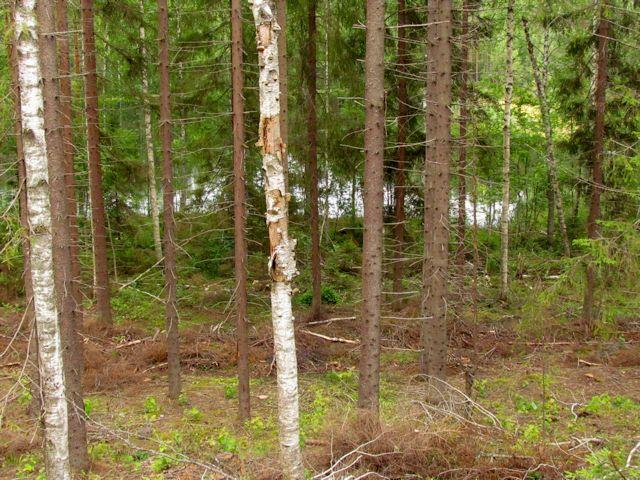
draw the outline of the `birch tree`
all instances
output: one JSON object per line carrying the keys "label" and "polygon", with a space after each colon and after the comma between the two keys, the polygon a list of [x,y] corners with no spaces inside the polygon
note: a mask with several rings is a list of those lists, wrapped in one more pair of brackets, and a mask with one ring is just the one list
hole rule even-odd
{"label": "birch tree", "polygon": [[44,93],[41,70],[36,0],[18,0],[14,12],[15,40],[18,56],[18,75],[20,94],[23,148],[25,160],[25,171],[27,192],[32,285],[35,320],[38,339],[38,354],[40,369],[43,414],[45,467],[49,478],[63,480],[71,479],[71,470],[69,440],[69,406],[67,402],[62,336],[59,319],[58,293],[54,269],[53,218],[51,209],[49,159],[47,149],[44,116]]}
{"label": "birch tree", "polygon": [[144,126],[145,148],[147,160],[147,170],[149,193],[149,201],[152,224],[154,247],[157,261],[161,261],[163,257],[161,242],[159,211],[157,186],[155,168],[155,157],[153,139],[151,113],[149,102],[149,85],[146,61],[147,50],[146,49],[146,30],[144,24],[144,2],[141,0],[140,5],[142,19],[139,31],[140,39],[140,52],[142,60],[141,69],[141,80],[143,100],[143,112]]}
{"label": "birch tree", "polygon": [[509,0],[507,10],[506,54],[507,54],[506,65],[505,95],[503,129],[503,164],[502,173],[503,189],[501,219],[501,276],[500,299],[504,301],[508,300],[509,274],[508,264],[509,256],[509,216],[510,194],[510,166],[511,144],[511,107],[513,92],[513,49],[514,27],[514,0]]}
{"label": "birch tree", "polygon": [[295,255],[296,240],[288,236],[288,204],[291,196],[287,191],[284,159],[285,146],[281,137],[280,124],[281,107],[280,102],[279,62],[278,39],[281,30],[275,16],[273,2],[269,0],[249,0],[255,22],[259,69],[260,120],[258,145],[261,149],[263,159],[264,185],[266,200],[266,215],[270,244],[269,272],[271,279],[271,305],[277,373],[279,431],[282,461],[286,478],[298,480],[304,478],[300,447],[297,367],[296,350],[291,297],[292,293],[292,280],[297,273]]}

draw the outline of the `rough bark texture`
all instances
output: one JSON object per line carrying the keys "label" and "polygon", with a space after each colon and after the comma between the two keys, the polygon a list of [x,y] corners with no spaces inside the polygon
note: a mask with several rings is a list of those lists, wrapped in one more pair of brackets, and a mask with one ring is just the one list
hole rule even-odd
{"label": "rough bark texture", "polygon": [[[608,72],[607,51],[609,31],[609,22],[606,16],[606,0],[601,0],[601,9],[598,30],[598,44],[597,75],[595,97],[596,114],[595,118],[592,175],[593,183],[590,202],[590,208],[587,223],[587,235],[589,239],[596,240],[600,234],[600,229],[598,223],[601,208],[600,201],[603,188],[603,182],[602,163],[604,151],[606,94]],[[588,263],[586,273],[586,282],[582,314],[582,319],[587,336],[592,333],[596,324],[596,316],[594,312],[594,302],[597,279],[595,265]]]}
{"label": "rough bark texture", "polygon": [[508,259],[509,261],[509,216],[510,194],[510,166],[511,144],[511,107],[513,92],[513,49],[514,27],[514,0],[509,0],[507,12],[506,55],[507,53],[506,66],[505,95],[503,133],[503,159],[502,178],[503,182],[501,220],[501,277],[500,298],[503,302],[508,300],[509,278]]}
{"label": "rough bark texture", "polygon": [[423,294],[422,302],[423,324],[422,336],[423,348],[421,359],[423,374],[443,380],[446,375],[447,341],[447,300],[449,221],[449,192],[451,145],[450,123],[451,83],[451,58],[452,4],[451,0],[429,0],[428,5],[429,25],[427,31],[427,141],[424,182],[425,188]]}
{"label": "rough bark texture", "polygon": [[100,141],[98,99],[94,26],[93,0],[81,0],[81,8],[83,35],[84,57],[84,73],[87,137],[89,180],[89,186],[91,206],[91,216],[93,243],[94,277],[94,293],[97,303],[96,313],[99,322],[104,325],[112,325],[112,315],[110,305],[110,297],[104,200],[103,195],[101,162],[99,145]]}
{"label": "rough bark texture", "polygon": [[318,162],[317,101],[317,50],[316,46],[317,36],[317,24],[316,20],[317,4],[316,0],[308,0],[307,47],[306,83],[307,89],[307,125],[308,159],[307,176],[309,183],[311,254],[312,288],[311,319],[317,319],[320,313],[322,298],[321,271],[320,232],[319,213]]}
{"label": "rough bark texture", "polygon": [[383,212],[383,164],[385,133],[384,102],[384,60],[385,4],[384,0],[367,0],[365,74],[365,135],[364,142],[365,156],[364,179],[364,226],[362,275],[363,289],[362,324],[358,407],[378,414],[379,406],[380,344],[380,318],[382,286]]}
{"label": "rough bark texture", "polygon": [[165,311],[167,336],[168,388],[169,398],[177,399],[181,391],[179,342],[177,300],[176,295],[177,281],[175,235],[173,171],[172,154],[171,109],[170,96],[168,11],[167,0],[158,0],[158,25],[160,84],[160,125],[162,145],[163,167],[163,209],[164,231],[164,255]]}
{"label": "rough bark texture", "polygon": [[155,161],[152,127],[151,110],[149,104],[149,90],[148,73],[146,63],[146,31],[144,25],[144,2],[140,1],[140,7],[143,18],[139,31],[140,39],[140,51],[142,59],[141,72],[141,79],[143,99],[143,114],[145,143],[147,162],[147,172],[149,187],[149,197],[150,211],[152,223],[154,246],[157,261],[161,261],[163,257],[161,239],[160,220],[157,189]]}
{"label": "rough bark texture", "polygon": [[60,99],[59,76],[57,61],[57,49],[55,15],[53,2],[38,2],[36,9],[39,32],[40,61],[43,89],[44,105],[44,121],[49,173],[50,205],[52,221],[54,276],[55,286],[58,297],[58,313],[63,351],[68,409],[69,450],[71,470],[77,473],[88,470],[89,464],[86,442],[86,429],[84,421],[84,405],[82,392],[81,375],[83,368],[82,348],[77,335],[76,303],[70,243],[71,234],[67,196],[68,188],[67,176],[68,160],[65,149],[63,136],[64,132]]}
{"label": "rough bark texture", "polygon": [[459,97],[460,109],[459,127],[458,170],[458,174],[457,239],[456,263],[458,268],[458,274],[462,283],[466,255],[465,248],[466,226],[467,174],[467,143],[468,103],[467,105],[468,89],[468,74],[469,50],[468,46],[469,26],[469,14],[470,4],[469,0],[463,0],[462,8],[461,31],[461,49]]}
{"label": "rough bark texture", "polygon": [[65,161],[65,175],[67,206],[69,217],[70,247],[71,263],[73,278],[72,291],[76,306],[76,312],[75,317],[77,325],[82,325],[83,317],[82,308],[81,276],[79,233],[77,222],[77,207],[75,187],[74,150],[72,124],[72,94],[70,70],[70,42],[68,22],[67,0],[56,0],[56,30],[59,34],[57,38],[60,80],[60,115],[62,123],[62,137]]}
{"label": "rough bark texture", "polygon": [[[22,126],[20,98],[20,90],[18,72],[18,56],[13,35],[9,40],[8,47],[9,64],[11,79],[11,93],[14,104],[14,132],[15,136],[17,164],[19,217],[21,230],[21,242],[23,257],[23,278],[25,297],[25,322],[28,326],[28,330],[31,332],[29,338],[34,341],[29,346],[28,358],[29,364],[27,371],[31,396],[30,413],[39,419],[41,412],[41,403],[40,380],[38,367],[37,338],[35,331],[33,300],[33,292],[30,257],[29,224],[27,201],[27,193],[25,159],[22,138],[23,131]],[[13,21],[15,4],[12,4],[11,21]]]}
{"label": "rough bark texture", "polygon": [[280,118],[280,133],[284,150],[284,155],[283,159],[284,163],[285,179],[287,190],[289,186],[288,181],[288,160],[289,162],[288,153],[288,63],[287,40],[286,29],[287,31],[287,0],[276,0],[276,19],[282,33],[278,37],[278,53],[279,57],[278,61],[279,69],[280,93],[280,105],[281,109]]}
{"label": "rough bark texture", "polygon": [[273,13],[274,7],[270,0],[253,0],[251,4],[255,22],[259,69],[260,117],[258,145],[262,150],[266,206],[266,219],[269,233],[270,247],[269,272],[271,279],[271,303],[275,353],[277,369],[278,407],[280,444],[283,467],[286,479],[304,479],[304,470],[301,457],[299,427],[299,409],[296,348],[291,300],[293,279],[296,274],[295,247],[296,241],[288,236],[288,204],[290,197],[286,190],[284,162],[284,147],[280,130],[280,96],[278,39],[280,28]]}
{"label": "rough bark texture", "polygon": [[45,465],[48,477],[62,480],[71,479],[71,470],[69,446],[69,414],[67,401],[62,339],[59,316],[57,284],[54,272],[54,258],[53,217],[51,209],[49,165],[44,120],[44,97],[38,40],[38,25],[36,15],[36,0],[18,0],[14,14],[14,32],[18,55],[18,72],[20,91],[22,130],[27,190],[32,281],[35,318],[37,326],[43,407]]}
{"label": "rough bark texture", "polygon": [[231,7],[232,36],[231,41],[232,69],[232,101],[233,123],[234,200],[235,271],[236,285],[235,293],[236,309],[236,320],[239,416],[241,421],[247,420],[250,416],[250,391],[248,355],[247,308],[247,265],[246,219],[245,154],[244,99],[243,95],[244,79],[242,68],[243,64],[243,33],[241,0],[232,0]]}
{"label": "rough bark texture", "polygon": [[532,66],[540,106],[546,141],[546,155],[549,171],[550,180],[554,195],[556,209],[560,231],[562,236],[564,251],[567,256],[571,255],[570,242],[568,237],[561,192],[559,185],[557,164],[555,159],[554,150],[553,133],[548,102],[546,92],[530,35],[528,25],[527,19],[523,17],[522,21],[524,28],[527,46]]}
{"label": "rough bark texture", "polygon": [[398,126],[397,139],[396,162],[394,193],[395,200],[394,211],[394,232],[396,256],[393,266],[393,291],[398,293],[403,291],[402,282],[404,271],[404,238],[406,214],[405,216],[406,148],[407,132],[409,117],[407,78],[407,65],[408,61],[406,35],[407,9],[405,0],[398,0],[398,13],[397,76],[398,116],[397,122]]}

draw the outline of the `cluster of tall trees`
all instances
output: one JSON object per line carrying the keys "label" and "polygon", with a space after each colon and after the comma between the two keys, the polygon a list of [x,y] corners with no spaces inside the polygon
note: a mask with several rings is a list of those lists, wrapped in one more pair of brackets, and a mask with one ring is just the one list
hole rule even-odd
{"label": "cluster of tall trees", "polygon": [[[422,328],[421,368],[427,379],[446,380],[448,325],[452,316],[449,300],[454,277],[463,279],[480,269],[477,244],[478,177],[487,170],[497,186],[484,185],[488,207],[500,204],[500,288],[498,298],[509,302],[509,280],[515,275],[510,257],[512,222],[534,222],[528,205],[539,200],[527,187],[526,166],[517,165],[517,183],[514,185],[514,81],[521,100],[515,112],[518,134],[524,136],[526,122],[541,121],[550,242],[557,222],[563,255],[572,256],[572,239],[580,238],[579,227],[569,219],[565,175],[570,160],[557,158],[558,143],[580,144],[577,155],[589,158],[577,170],[588,173],[576,191],[589,196],[585,237],[593,243],[600,238],[605,173],[615,183],[611,169],[606,170],[609,137],[627,147],[619,157],[628,159],[637,108],[627,96],[637,93],[637,79],[629,77],[635,56],[617,45],[611,49],[612,18],[623,26],[638,9],[630,2],[599,0],[592,31],[578,35],[568,52],[568,59],[592,69],[593,86],[568,68],[554,72],[551,64],[552,36],[567,35],[572,21],[584,21],[588,1],[574,12],[568,5],[544,5],[541,49],[527,17],[529,7],[520,1],[428,0],[426,10],[410,0],[367,0],[364,44],[354,28],[361,7],[328,0],[290,3],[288,13],[285,0],[230,0],[230,39],[208,32],[206,26],[182,19],[179,7],[157,0],[157,22],[152,28],[144,12],[151,9],[144,1],[101,4],[106,22],[117,17],[114,7],[140,19],[134,52],[105,39],[102,74],[96,44],[94,0],[80,0],[81,45],[73,34],[66,0],[16,0],[11,6],[10,67],[14,100],[20,222],[23,225],[24,280],[30,314],[36,326],[37,359],[34,357],[35,397],[40,400],[49,478],[71,478],[73,472],[88,469],[81,377],[82,353],[77,330],[83,324],[83,285],[78,172],[87,171],[96,324],[107,329],[112,323],[108,225],[103,154],[110,150],[102,135],[112,128],[99,102],[106,97],[106,77],[116,77],[117,65],[106,66],[114,54],[123,57],[136,75],[140,91],[142,151],[152,233],[153,262],[162,266],[168,356],[168,396],[175,400],[181,395],[176,211],[183,212],[192,195],[207,203],[203,187],[193,192],[189,183],[198,175],[198,166],[184,173],[190,101],[194,116],[216,114],[205,110],[212,102],[194,99],[211,87],[189,72],[188,50],[220,43],[230,47],[230,90],[224,102],[231,107],[232,187],[239,419],[250,418],[247,235],[250,202],[261,185],[265,199],[256,204],[264,208],[275,357],[277,366],[280,443],[287,478],[304,478],[298,425],[298,384],[292,299],[298,270],[290,215],[308,216],[311,303],[308,319],[319,319],[323,302],[322,268],[323,233],[333,203],[348,202],[343,211],[356,218],[358,191],[362,191],[362,283],[359,407],[376,417],[379,409],[380,329],[385,302],[385,270],[390,265],[392,294],[404,295],[409,261],[408,225],[414,216],[421,225],[420,317]],[[596,329],[597,249],[587,250],[582,322],[588,335]],[[620,87],[614,100],[627,107],[627,117],[607,121],[609,66],[613,62]],[[157,195],[153,115],[157,110],[161,159],[162,208]],[[504,32],[503,53],[481,63],[483,41]],[[345,100],[353,90],[346,80],[357,70],[364,118]],[[73,130],[77,126],[72,77],[82,77],[82,135]],[[257,105],[259,120],[250,139],[257,138],[257,150],[248,146],[246,111]],[[569,128],[556,120],[550,90],[555,89],[563,117],[582,122],[584,128]],[[362,133],[362,153],[344,147],[344,138]],[[608,209],[617,218],[633,217],[636,206]],[[473,202],[474,254],[470,252],[468,205]],[[248,154],[260,156],[263,176],[257,181]],[[86,140],[86,169],[78,165],[79,138]],[[251,10],[254,40],[249,44],[245,16]],[[293,63],[286,54],[294,49],[286,43],[290,35],[298,48]],[[529,138],[521,138],[515,157],[521,160]],[[365,57],[363,71],[344,61]],[[512,211],[515,190],[524,213]],[[292,115],[288,99],[303,97]],[[207,149],[206,140],[191,140],[196,149]],[[478,132],[503,125],[499,135]],[[257,86],[259,100],[244,97]],[[157,36],[157,50],[147,43],[148,36]],[[109,173],[126,183],[126,172]],[[203,2],[187,2],[197,13]],[[578,91],[586,95],[581,104],[574,97]],[[452,203],[456,202],[456,219],[451,221]],[[536,99],[523,93],[535,87]],[[361,177],[356,156],[364,161]],[[562,90],[572,81],[575,92]],[[491,85],[483,91],[483,74]],[[481,67],[500,71],[490,76]],[[217,134],[205,128],[205,139]],[[592,51],[596,62],[584,61]],[[298,90],[289,92],[289,78]]]}

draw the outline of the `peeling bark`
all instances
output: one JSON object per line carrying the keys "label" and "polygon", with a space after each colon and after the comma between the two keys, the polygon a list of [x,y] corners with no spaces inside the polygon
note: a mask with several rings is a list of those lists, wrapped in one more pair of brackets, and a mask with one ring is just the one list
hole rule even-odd
{"label": "peeling bark", "polygon": [[295,256],[296,241],[288,236],[288,204],[290,197],[286,190],[286,177],[284,159],[285,149],[280,130],[280,73],[278,43],[280,28],[274,14],[272,0],[254,0],[250,2],[255,22],[259,69],[260,119],[258,145],[262,150],[266,204],[266,215],[270,244],[269,272],[271,279],[271,302],[275,352],[277,368],[278,404],[281,455],[286,478],[298,480],[304,478],[304,470],[301,457],[299,427],[299,408],[296,349],[291,299],[293,278],[297,274]]}

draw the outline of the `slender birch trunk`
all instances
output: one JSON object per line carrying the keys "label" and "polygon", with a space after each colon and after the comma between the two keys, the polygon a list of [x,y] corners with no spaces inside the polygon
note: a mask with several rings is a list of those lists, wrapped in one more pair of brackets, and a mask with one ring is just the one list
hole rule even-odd
{"label": "slender birch trunk", "polygon": [[261,148],[265,180],[266,214],[270,243],[269,271],[271,279],[271,302],[277,372],[280,442],[283,467],[286,478],[298,480],[304,477],[300,446],[297,368],[296,350],[291,297],[292,293],[292,280],[296,274],[295,249],[296,241],[288,236],[288,203],[291,195],[286,191],[284,158],[285,150],[280,130],[281,107],[280,102],[279,62],[278,39],[280,28],[273,12],[273,2],[269,0],[250,0],[255,22],[259,69],[260,119],[258,144]]}
{"label": "slender birch trunk", "polygon": [[365,153],[364,190],[364,220],[362,282],[363,302],[361,318],[362,326],[362,341],[359,366],[360,372],[358,407],[370,411],[377,416],[379,412],[380,352],[380,332],[382,280],[383,228],[383,161],[385,136],[384,63],[385,6],[384,0],[367,0],[366,9],[365,101],[365,132],[364,145]]}
{"label": "slender birch trunk", "polygon": [[94,0],[81,0],[81,9],[84,49],[84,74],[88,156],[89,182],[93,244],[94,274],[94,292],[97,303],[96,313],[100,323],[107,326],[113,324],[110,303],[109,277],[108,266],[105,212],[102,182],[102,171],[99,145],[100,141],[98,95],[94,25],[94,13],[93,8]]}
{"label": "slender birch trunk", "polygon": [[[588,239],[595,240],[600,236],[600,228],[598,223],[601,213],[600,200],[603,188],[603,179],[602,166],[604,153],[606,94],[608,70],[607,52],[609,32],[609,22],[606,16],[607,0],[600,0],[600,17],[598,31],[598,42],[597,75],[595,97],[596,114],[595,119],[593,161],[592,169],[593,183],[587,227]],[[592,335],[596,325],[596,317],[594,310],[595,293],[597,281],[597,272],[593,263],[588,263],[586,271],[586,281],[583,304],[582,319],[586,335]]]}
{"label": "slender birch trunk", "polygon": [[139,30],[140,40],[140,51],[142,59],[141,74],[141,80],[143,99],[143,112],[144,130],[147,164],[147,171],[149,186],[149,194],[150,210],[152,222],[154,247],[157,261],[161,261],[163,257],[161,240],[157,185],[156,180],[155,157],[153,139],[151,112],[149,104],[149,86],[146,59],[147,52],[146,47],[146,31],[144,25],[144,2],[141,0],[140,5],[141,12],[143,19]]}
{"label": "slender birch trunk", "polygon": [[67,399],[60,318],[58,284],[54,270],[54,230],[51,199],[49,163],[44,118],[44,91],[40,61],[38,22],[36,12],[37,0],[18,0],[14,14],[15,38],[18,56],[18,70],[28,206],[32,282],[35,318],[38,338],[38,352],[42,387],[45,465],[48,477],[63,480],[71,479],[71,470],[69,446],[69,415]]}
{"label": "slender birch trunk", "polygon": [[177,279],[175,237],[174,201],[172,149],[172,131],[169,64],[169,25],[167,0],[158,0],[158,26],[160,85],[160,124],[162,144],[163,166],[163,205],[164,227],[164,257],[165,305],[167,339],[169,399],[177,399],[181,391],[180,361],[177,301],[176,295]]}
{"label": "slender birch trunk", "polygon": [[511,144],[511,107],[513,92],[513,57],[514,19],[514,0],[509,0],[507,10],[506,54],[507,54],[506,65],[505,96],[504,112],[503,135],[503,166],[502,171],[503,183],[501,221],[501,277],[500,298],[503,302],[508,300],[509,286],[509,270],[508,266],[509,254],[509,216],[510,194],[510,166]]}
{"label": "slender birch trunk", "polygon": [[554,153],[554,149],[553,132],[547,95],[541,75],[530,34],[527,19],[523,17],[522,19],[526,40],[539,100],[546,141],[546,157],[548,165],[551,184],[553,191],[559,226],[562,237],[565,255],[570,256],[571,254],[570,242],[568,236],[561,193],[559,185],[557,164]]}
{"label": "slender birch trunk", "polygon": [[[406,36],[407,13],[407,8],[405,0],[398,0],[398,31],[397,60],[398,64],[397,85],[398,104],[396,166],[394,192],[395,201],[394,210],[394,229],[396,256],[393,266],[393,291],[399,293],[403,291],[402,283],[405,262],[404,258],[405,242],[404,237],[406,216],[405,212],[406,172],[406,145],[409,114],[407,76],[407,65],[408,61]],[[397,307],[401,306],[401,302],[396,303]]]}
{"label": "slender birch trunk", "polygon": [[243,40],[242,7],[241,0],[231,0],[231,16],[232,36],[231,40],[232,76],[233,141],[234,189],[234,243],[236,288],[235,295],[236,302],[237,356],[238,382],[239,412],[240,421],[244,421],[250,418],[250,379],[248,353],[247,310],[247,256],[246,221],[245,150],[244,102],[243,91],[244,86],[243,63]]}
{"label": "slender birch trunk", "polygon": [[[28,359],[29,365],[27,372],[29,380],[29,387],[32,398],[29,408],[29,413],[40,419],[41,407],[40,377],[38,366],[37,337],[34,320],[33,293],[30,254],[29,225],[27,198],[26,170],[22,136],[22,118],[20,101],[20,91],[18,71],[18,54],[14,38],[11,36],[8,46],[9,65],[11,78],[11,92],[14,105],[14,132],[15,136],[17,164],[19,217],[21,230],[21,242],[23,257],[23,279],[25,295],[25,317],[30,333],[30,339],[34,339],[34,343],[29,345]],[[11,16],[13,21],[14,14],[12,10]],[[12,9],[16,7],[12,3]]]}
{"label": "slender birch trunk", "polygon": [[447,290],[449,255],[449,198],[451,143],[451,116],[450,112],[451,96],[451,60],[452,4],[451,0],[429,0],[428,4],[429,26],[427,30],[427,60],[428,64],[427,85],[427,143],[424,179],[424,236],[425,240],[424,249],[422,315],[423,316],[421,365],[424,375],[443,380],[446,376],[447,342]]}
{"label": "slender birch trunk", "polygon": [[316,45],[317,35],[317,23],[316,19],[317,7],[317,0],[309,0],[307,4],[308,12],[307,35],[307,61],[306,75],[307,97],[307,128],[308,150],[308,164],[307,173],[309,184],[309,197],[310,219],[312,285],[311,319],[316,320],[320,314],[322,299],[321,272],[320,232],[319,213],[318,168],[317,101],[317,49]]}

